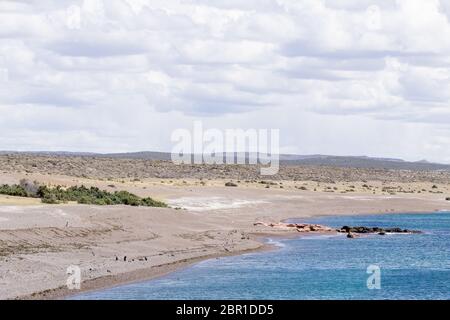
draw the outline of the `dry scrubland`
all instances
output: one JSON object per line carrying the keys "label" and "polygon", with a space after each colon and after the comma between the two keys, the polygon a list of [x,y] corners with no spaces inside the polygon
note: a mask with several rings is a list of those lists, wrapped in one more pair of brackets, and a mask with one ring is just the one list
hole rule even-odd
{"label": "dry scrubland", "polygon": [[59,297],[73,293],[66,290],[66,267],[76,264],[82,268],[83,291],[157,276],[202,259],[238,253],[262,248],[260,237],[266,235],[293,235],[295,231],[269,227],[294,216],[299,218],[330,214],[386,213],[397,212],[430,212],[450,209],[450,173],[446,171],[417,171],[373,169],[356,169],[310,166],[282,166],[278,175],[271,177],[260,177],[258,167],[244,166],[174,166],[171,162],[83,157],[69,157],[14,155],[1,155],[0,160],[0,184],[15,184],[24,179],[48,186],[94,186],[111,192],[124,190],[142,197],[149,197],[169,203],[170,208],[80,205],[71,203],[54,205],[42,204],[39,199],[0,196],[0,298],[46,298]]}
{"label": "dry scrubland", "polygon": [[285,165],[281,166],[278,174],[273,176],[260,176],[259,166],[253,165],[175,165],[169,161],[155,161],[151,160],[83,157],[9,155],[0,155],[0,169],[3,174],[19,173],[28,176],[40,175],[47,176],[69,176],[78,178],[77,182],[90,184],[90,180],[110,182],[101,184],[110,189],[119,188],[121,184],[138,186],[140,182],[155,184],[186,186],[192,185],[205,186],[219,186],[227,184],[233,186],[264,188],[282,188],[334,193],[346,193],[359,192],[377,194],[418,193],[432,193],[449,195],[450,177],[450,171],[441,171],[349,168],[314,166]]}
{"label": "dry scrubland", "polygon": [[[95,157],[32,156],[26,155],[0,155],[0,169],[4,172],[13,172],[36,173],[51,175],[67,175],[77,177],[101,179],[133,178],[138,179],[152,178],[173,179],[223,179],[246,180],[260,180],[259,166],[253,165],[175,165],[169,161],[158,161],[134,159],[103,158]],[[389,182],[424,182],[449,183],[450,179],[450,171],[420,171],[353,168],[346,168],[314,166],[283,165],[277,175],[264,177],[264,179],[298,181],[336,182],[367,181],[374,180]]]}

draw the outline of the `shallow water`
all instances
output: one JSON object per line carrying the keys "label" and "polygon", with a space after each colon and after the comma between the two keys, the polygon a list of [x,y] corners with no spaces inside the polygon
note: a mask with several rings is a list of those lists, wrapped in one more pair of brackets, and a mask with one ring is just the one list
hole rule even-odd
{"label": "shallow water", "polygon": [[[443,213],[427,214],[401,214],[327,217],[300,221],[318,223],[336,227],[347,225],[357,225],[387,227],[397,227],[421,230],[424,234],[393,234],[384,236],[372,235],[348,240],[345,235],[329,236],[313,236],[284,240],[267,239],[278,246],[277,250],[209,260],[194,265],[161,278],[78,295],[72,299],[450,299],[450,213]],[[371,264],[380,267],[380,289],[368,289],[367,284],[368,274],[367,269]]]}

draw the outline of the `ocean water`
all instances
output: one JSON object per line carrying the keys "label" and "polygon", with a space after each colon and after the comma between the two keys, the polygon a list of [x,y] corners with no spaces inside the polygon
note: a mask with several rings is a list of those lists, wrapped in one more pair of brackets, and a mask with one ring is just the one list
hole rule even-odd
{"label": "ocean water", "polygon": [[[208,260],[157,279],[81,294],[71,299],[450,299],[450,213],[439,212],[426,214],[400,214],[336,217],[325,217],[316,219],[300,220],[338,227],[345,225],[357,225],[387,227],[397,227],[421,230],[424,234],[392,234],[384,236],[374,235],[365,236],[355,239],[347,239],[345,235],[329,236],[308,236],[289,240],[269,239],[267,241],[278,246],[276,250]],[[366,271],[370,265],[379,267],[378,279],[379,289],[368,289],[367,280],[373,274]]]}

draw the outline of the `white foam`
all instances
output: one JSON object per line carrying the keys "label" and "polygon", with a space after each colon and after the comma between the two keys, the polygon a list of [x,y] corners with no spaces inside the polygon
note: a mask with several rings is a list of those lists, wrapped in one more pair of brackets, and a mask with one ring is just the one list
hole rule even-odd
{"label": "white foam", "polygon": [[266,201],[256,200],[231,199],[220,197],[183,197],[176,199],[168,200],[168,204],[174,207],[181,207],[181,208],[193,211],[201,211],[216,210],[233,209],[251,206],[255,204],[267,203]]}
{"label": "white foam", "polygon": [[283,248],[283,247],[287,246],[284,243],[277,240],[271,238],[267,238],[266,242],[268,245],[272,245]]}
{"label": "white foam", "polygon": [[371,198],[362,196],[342,196],[342,198],[347,199],[355,200],[366,201],[373,201],[374,199],[375,198]]}
{"label": "white foam", "polygon": [[301,239],[316,240],[330,239],[331,238],[341,237],[343,235],[337,234],[333,234],[329,235],[325,234],[317,234],[319,235],[309,234],[311,235],[306,235],[301,237]]}

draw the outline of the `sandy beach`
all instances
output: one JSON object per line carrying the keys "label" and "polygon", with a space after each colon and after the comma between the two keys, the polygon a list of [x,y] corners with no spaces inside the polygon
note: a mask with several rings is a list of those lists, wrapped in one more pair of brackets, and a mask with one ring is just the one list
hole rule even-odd
{"label": "sandy beach", "polygon": [[[120,206],[99,206],[72,204],[44,205],[36,199],[0,196],[0,299],[44,299],[61,298],[84,291],[114,286],[119,284],[157,277],[201,260],[265,248],[261,236],[295,236],[296,232],[253,224],[260,221],[276,223],[288,218],[312,217],[322,215],[339,215],[404,212],[431,212],[450,209],[450,201],[446,201],[444,195],[449,193],[449,185],[444,183],[412,182],[402,184],[403,189],[430,190],[429,192],[399,193],[373,192],[379,184],[380,191],[385,185],[381,181],[320,183],[312,181],[275,181],[269,187],[259,182],[241,182],[238,187],[224,187],[225,180],[211,179],[206,184],[197,179],[147,179],[122,181],[113,186],[112,182],[99,179],[35,173],[3,172],[0,183],[16,183],[23,178],[56,185],[94,185],[101,188],[126,190],[142,196],[151,196],[167,202],[171,208],[155,208]],[[66,286],[67,275],[66,270],[71,265],[80,266],[82,275],[81,290],[68,290]],[[351,192],[338,191],[348,189],[350,183],[355,190]],[[442,191],[436,194],[431,191],[437,188]],[[362,185],[374,186],[369,190]]]}
{"label": "sandy beach", "polygon": [[[283,298],[413,300],[450,298],[450,187],[450,0],[417,1],[291,0],[238,1],[170,0],[68,0],[0,1],[0,300],[64,299],[74,294],[131,283],[159,277],[197,263],[211,273],[209,263],[248,258],[244,253],[275,249],[269,245],[273,237],[307,237],[293,239],[293,253],[282,250],[266,252],[272,271],[258,275],[253,265],[243,278],[219,275],[190,298],[233,297],[253,299]],[[361,257],[385,258],[386,276],[394,278],[390,293],[371,296],[358,290],[354,269],[362,268]],[[177,272],[147,285],[157,296],[122,294],[117,299],[136,297],[186,297],[186,291],[175,293],[172,281],[165,296],[153,285],[179,276]],[[321,235],[323,248],[307,251],[304,243],[313,240],[309,235]],[[226,295],[218,279],[236,283],[236,293]],[[328,263],[329,277],[343,287],[322,281],[326,276],[314,273]],[[361,246],[361,255],[350,255],[362,240],[375,240],[376,245]],[[319,280],[294,293],[290,288],[300,288],[306,279]],[[184,283],[189,290],[199,277],[196,273]],[[290,262],[293,267],[293,281],[283,271]],[[370,249],[390,244],[376,257]],[[262,285],[245,291],[243,282]],[[313,266],[311,275],[301,271],[302,266]],[[75,278],[82,288],[68,289]],[[409,268],[400,279],[395,271]],[[404,235],[412,242],[394,242]],[[240,276],[242,268],[229,267]],[[220,289],[213,295],[210,283]],[[232,315],[241,314],[240,305]],[[244,308],[243,315],[255,313]]]}

